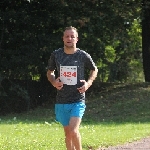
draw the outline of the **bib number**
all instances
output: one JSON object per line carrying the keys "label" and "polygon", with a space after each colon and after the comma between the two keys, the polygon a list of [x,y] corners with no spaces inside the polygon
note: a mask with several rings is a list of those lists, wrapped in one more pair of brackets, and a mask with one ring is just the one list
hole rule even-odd
{"label": "bib number", "polygon": [[72,85],[76,85],[77,83],[77,66],[60,66],[60,80],[64,83],[62,84]]}

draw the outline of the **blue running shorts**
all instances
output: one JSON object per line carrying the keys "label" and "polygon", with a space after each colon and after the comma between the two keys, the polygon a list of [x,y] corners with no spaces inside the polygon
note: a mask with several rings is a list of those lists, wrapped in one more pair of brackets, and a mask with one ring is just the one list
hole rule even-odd
{"label": "blue running shorts", "polygon": [[77,102],[79,103],[64,104],[55,104],[55,109],[56,121],[60,122],[63,126],[65,126],[69,125],[70,118],[73,117],[77,117],[82,118],[83,114],[84,114],[86,106],[85,103],[81,102]]}

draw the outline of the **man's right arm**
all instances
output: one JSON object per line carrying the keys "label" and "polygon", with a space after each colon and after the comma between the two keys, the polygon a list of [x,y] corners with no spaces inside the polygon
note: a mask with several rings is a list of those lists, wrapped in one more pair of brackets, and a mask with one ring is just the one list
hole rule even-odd
{"label": "man's right arm", "polygon": [[56,80],[55,78],[55,74],[54,71],[52,71],[48,70],[47,73],[48,82],[49,80],[50,82],[53,86],[59,90],[63,87],[63,83],[61,81],[60,83],[60,79],[59,76]]}
{"label": "man's right arm", "polygon": [[47,73],[48,82],[49,80],[51,84],[55,87],[54,84],[55,80],[55,76],[54,71],[52,71],[48,70]]}

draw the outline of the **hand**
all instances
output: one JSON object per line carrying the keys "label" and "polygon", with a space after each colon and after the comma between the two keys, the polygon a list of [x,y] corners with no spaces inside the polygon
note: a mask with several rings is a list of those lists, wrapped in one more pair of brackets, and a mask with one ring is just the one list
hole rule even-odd
{"label": "hand", "polygon": [[55,87],[59,90],[61,90],[63,86],[63,82],[60,81],[60,77],[59,77],[54,81],[53,86]]}
{"label": "hand", "polygon": [[76,89],[78,89],[80,93],[84,93],[89,87],[89,85],[85,80],[81,80],[79,81],[84,83],[84,85],[78,88]]}

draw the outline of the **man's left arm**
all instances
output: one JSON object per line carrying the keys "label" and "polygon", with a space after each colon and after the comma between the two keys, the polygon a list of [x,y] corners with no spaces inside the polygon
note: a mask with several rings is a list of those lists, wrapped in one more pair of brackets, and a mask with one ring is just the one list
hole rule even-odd
{"label": "man's left arm", "polygon": [[87,90],[90,86],[91,86],[93,82],[96,78],[98,73],[98,70],[96,66],[95,65],[95,70],[90,70],[90,72],[89,77],[87,82],[88,86]]}
{"label": "man's left arm", "polygon": [[95,70],[90,70],[90,72],[89,77],[87,81],[83,80],[81,80],[79,81],[84,83],[85,84],[81,87],[77,88],[78,89],[80,93],[84,93],[92,84],[95,79],[96,79],[98,72],[98,70],[96,66],[95,65]]}

